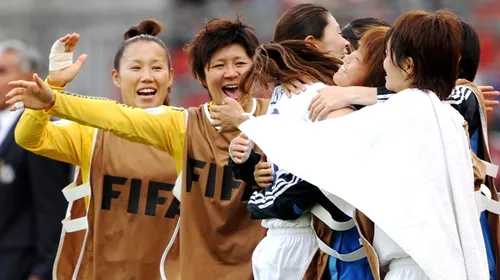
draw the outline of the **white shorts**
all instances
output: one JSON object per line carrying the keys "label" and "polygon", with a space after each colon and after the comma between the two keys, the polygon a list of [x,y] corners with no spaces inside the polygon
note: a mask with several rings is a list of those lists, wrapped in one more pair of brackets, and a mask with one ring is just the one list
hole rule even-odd
{"label": "white shorts", "polygon": [[318,248],[317,242],[312,227],[306,227],[304,228],[272,228],[268,229],[267,235],[258,245],[254,251],[252,258],[253,274],[255,280],[273,280],[284,279],[289,280],[302,279],[308,267]]}

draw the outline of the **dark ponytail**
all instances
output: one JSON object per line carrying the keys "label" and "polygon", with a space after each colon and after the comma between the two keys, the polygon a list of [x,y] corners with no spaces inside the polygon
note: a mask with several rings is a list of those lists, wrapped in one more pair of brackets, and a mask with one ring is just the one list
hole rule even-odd
{"label": "dark ponytail", "polygon": [[157,36],[163,31],[163,26],[157,20],[151,19],[146,19],[141,22],[137,25],[130,28],[124,34],[124,42],[120,46],[117,51],[114,58],[114,69],[118,71],[120,65],[120,61],[127,46],[139,41],[150,41],[158,43],[165,51],[167,55],[168,61],[168,67],[171,68],[171,60],[170,55],[168,49],[161,39]]}

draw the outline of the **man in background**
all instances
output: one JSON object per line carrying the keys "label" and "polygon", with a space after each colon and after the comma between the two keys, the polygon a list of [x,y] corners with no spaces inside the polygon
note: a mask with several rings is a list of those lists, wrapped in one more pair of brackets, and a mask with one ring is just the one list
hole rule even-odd
{"label": "man in background", "polygon": [[31,49],[21,42],[14,40],[0,42],[0,280],[41,280],[52,279],[52,268],[56,254],[61,230],[61,221],[64,217],[67,204],[61,191],[70,181],[71,166],[69,165],[36,155],[23,149],[15,143],[14,132],[16,124],[22,112],[10,112],[8,107],[5,103],[5,96],[10,90],[7,82],[22,79],[31,79],[33,73],[39,71],[40,61],[40,56],[35,50]]}

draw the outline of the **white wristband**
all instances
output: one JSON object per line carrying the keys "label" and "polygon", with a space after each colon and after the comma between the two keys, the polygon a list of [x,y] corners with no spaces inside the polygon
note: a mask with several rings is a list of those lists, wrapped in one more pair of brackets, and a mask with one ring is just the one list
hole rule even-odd
{"label": "white wristband", "polygon": [[58,40],[53,44],[49,57],[49,71],[51,71],[60,70],[70,66],[73,64],[73,52],[65,52],[65,47],[64,43],[63,43]]}

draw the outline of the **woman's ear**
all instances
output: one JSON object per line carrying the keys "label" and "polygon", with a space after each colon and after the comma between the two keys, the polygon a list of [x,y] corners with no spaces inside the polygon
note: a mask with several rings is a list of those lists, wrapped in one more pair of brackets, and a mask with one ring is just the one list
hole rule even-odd
{"label": "woman's ear", "polygon": [[309,35],[304,39],[306,42],[315,43],[316,39],[313,37],[315,36]]}
{"label": "woman's ear", "polygon": [[115,69],[113,69],[111,75],[112,73],[112,77],[113,83],[116,87],[120,88],[120,80],[118,71]]}
{"label": "woman's ear", "polygon": [[411,75],[413,72],[415,66],[414,63],[413,59],[410,57],[409,57],[405,59],[405,63],[406,69],[405,69],[407,73]]}

